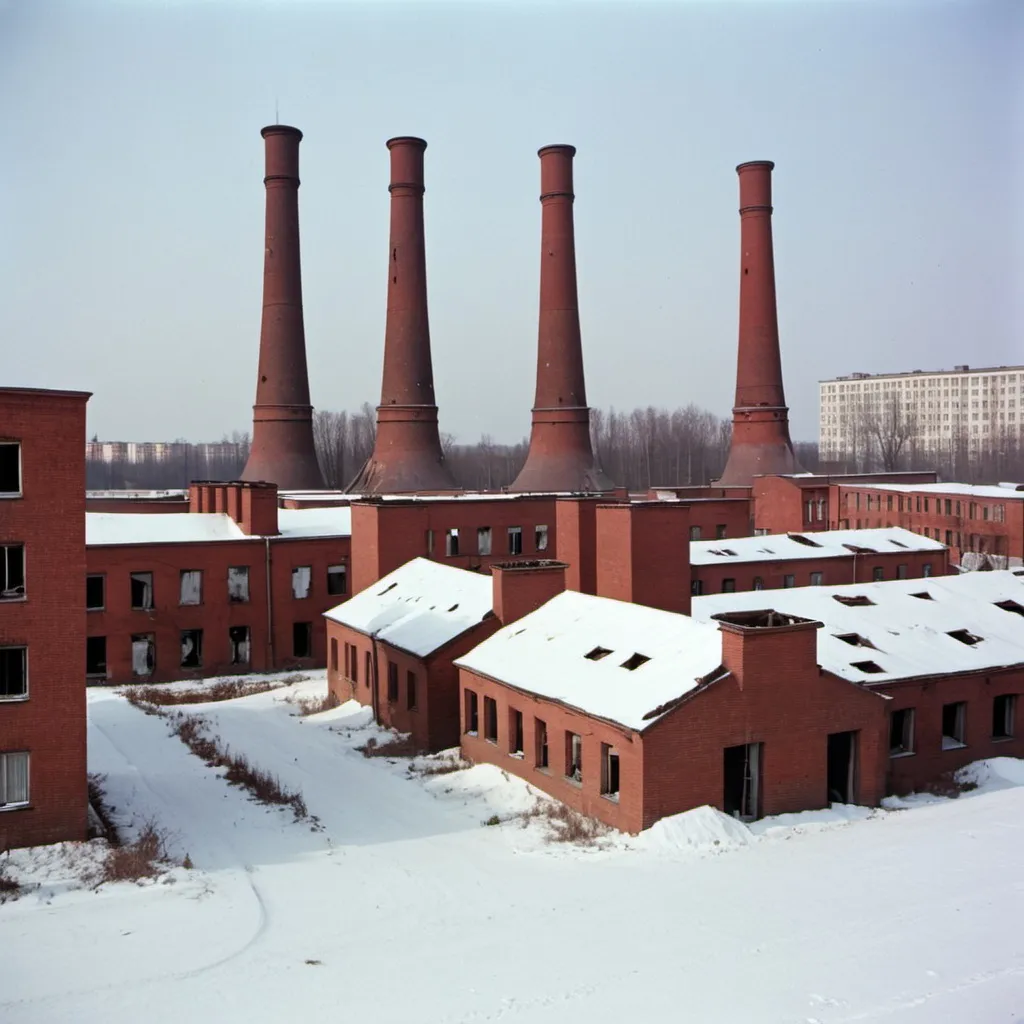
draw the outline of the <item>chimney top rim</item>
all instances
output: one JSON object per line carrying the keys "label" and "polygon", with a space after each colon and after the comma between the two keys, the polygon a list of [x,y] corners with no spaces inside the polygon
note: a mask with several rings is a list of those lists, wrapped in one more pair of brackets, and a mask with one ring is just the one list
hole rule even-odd
{"label": "chimney top rim", "polygon": [[272,124],[261,129],[261,135],[264,139],[271,135],[289,135],[294,136],[299,140],[303,139],[303,134],[301,130],[295,127],[281,124]]}
{"label": "chimney top rim", "polygon": [[538,156],[543,157],[546,153],[555,152],[562,152],[566,153],[571,157],[575,155],[577,151],[575,146],[568,144],[551,144],[541,147],[538,151]]}
{"label": "chimney top rim", "polygon": [[770,171],[774,169],[775,165],[774,161],[768,160],[754,160],[740,163],[736,167],[737,174],[747,169],[760,168],[765,168]]}
{"label": "chimney top rim", "polygon": [[398,136],[390,138],[386,142],[386,147],[390,150],[396,146],[404,146],[417,147],[423,150],[427,149],[427,143],[424,139],[414,136]]}

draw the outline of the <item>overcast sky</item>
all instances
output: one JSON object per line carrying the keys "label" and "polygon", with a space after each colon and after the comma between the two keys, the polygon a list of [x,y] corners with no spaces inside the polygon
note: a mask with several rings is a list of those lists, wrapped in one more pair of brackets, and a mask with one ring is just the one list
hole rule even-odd
{"label": "overcast sky", "polygon": [[0,384],[90,389],[89,432],[103,438],[208,440],[249,426],[256,381],[263,262],[263,125],[279,120],[302,129],[300,202],[306,336],[313,403],[337,410],[379,400],[388,250],[388,137],[411,133],[427,139],[425,203],[433,362],[442,429],[470,442],[484,432],[508,442],[527,434],[534,387],[540,219],[538,147],[553,143],[575,144],[577,253],[588,399],[593,407],[678,406],[692,401],[728,416],[735,372],[739,252],[736,163],[774,159],[775,248],[783,364],[795,439],[817,438],[817,380],[845,373],[1024,362],[1024,130],[1024,2],[1006,2],[622,3],[366,3],[229,0],[210,2],[0,0],[0,310]]}

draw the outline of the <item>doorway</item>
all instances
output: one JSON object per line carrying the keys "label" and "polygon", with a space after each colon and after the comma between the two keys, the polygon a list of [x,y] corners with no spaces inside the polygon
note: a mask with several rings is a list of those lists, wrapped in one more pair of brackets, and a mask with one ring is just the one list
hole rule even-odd
{"label": "doorway", "polygon": [[829,803],[851,804],[856,802],[856,731],[829,734],[827,744],[827,798]]}
{"label": "doorway", "polygon": [[726,814],[747,821],[753,820],[760,815],[761,744],[756,743],[736,746],[724,749],[724,810]]}

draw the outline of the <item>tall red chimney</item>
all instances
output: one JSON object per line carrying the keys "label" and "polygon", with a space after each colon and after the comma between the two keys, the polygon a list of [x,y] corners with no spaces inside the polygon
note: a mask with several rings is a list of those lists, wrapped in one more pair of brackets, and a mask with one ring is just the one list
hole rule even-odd
{"label": "tall red chimney", "polygon": [[586,400],[578,304],[574,236],[572,160],[576,149],[568,144],[544,147],[538,152],[541,161],[542,249],[537,373],[530,446],[524,467],[509,489],[516,492],[605,492],[614,486],[599,468],[593,453],[590,434],[590,415]]}
{"label": "tall red chimney", "polygon": [[315,453],[305,347],[302,303],[298,207],[298,151],[302,133],[294,127],[275,125],[262,128],[266,159],[266,216],[263,303],[258,378],[250,454],[240,479],[275,483],[281,489],[320,489],[325,486]]}
{"label": "tall red chimney", "polygon": [[423,212],[425,140],[401,136],[387,141],[391,159],[391,215],[387,312],[381,405],[377,409],[377,431],[373,453],[347,491],[370,494],[452,491],[457,487],[445,462],[440,442],[432,372],[428,316]]}
{"label": "tall red chimney", "polygon": [[777,318],[771,218],[771,174],[774,164],[770,161],[755,161],[739,165],[741,236],[741,274],[737,381],[730,452],[726,467],[718,484],[724,486],[750,486],[755,475],[799,472],[790,438],[783,385]]}

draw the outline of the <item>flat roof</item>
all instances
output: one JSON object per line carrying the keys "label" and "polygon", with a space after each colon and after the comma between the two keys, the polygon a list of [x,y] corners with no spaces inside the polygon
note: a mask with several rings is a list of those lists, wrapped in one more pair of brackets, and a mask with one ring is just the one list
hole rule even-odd
{"label": "flat roof", "polygon": [[900,484],[867,483],[863,484],[852,482],[844,486],[870,489],[887,490],[905,493],[917,493],[989,498],[1002,498],[1008,500],[1024,500],[1024,484],[979,485],[960,483]]}

